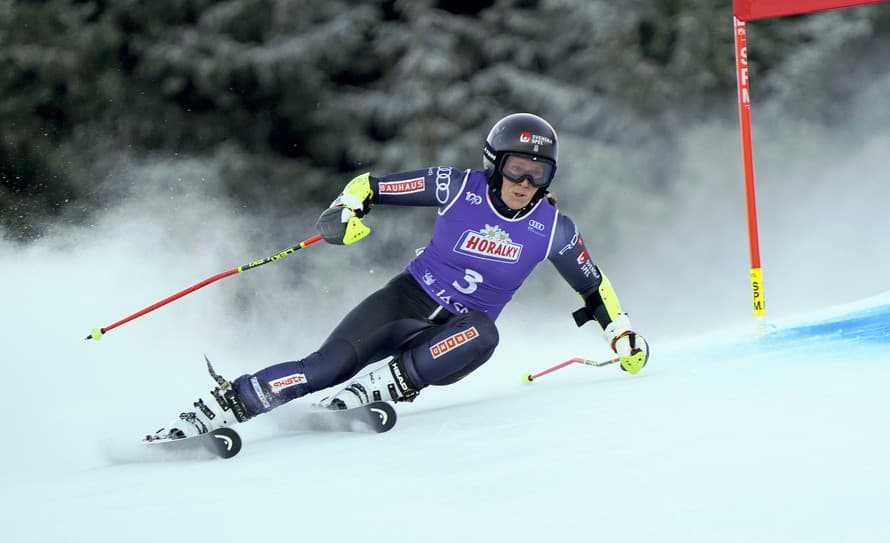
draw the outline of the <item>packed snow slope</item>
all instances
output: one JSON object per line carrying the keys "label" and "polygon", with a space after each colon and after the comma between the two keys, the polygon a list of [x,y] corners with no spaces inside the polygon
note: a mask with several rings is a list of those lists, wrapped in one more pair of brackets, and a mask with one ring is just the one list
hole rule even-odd
{"label": "packed snow slope", "polygon": [[[246,220],[233,202],[214,200],[210,174],[189,172],[184,163],[153,163],[130,174],[135,194],[88,225],[61,227],[38,242],[19,247],[0,238],[0,314],[3,436],[0,451],[0,525],[3,542],[174,542],[323,541],[462,543],[574,541],[665,542],[890,542],[885,513],[890,477],[887,413],[890,376],[890,296],[887,283],[890,253],[882,249],[890,221],[886,211],[887,123],[875,123],[875,133],[842,147],[833,133],[816,139],[802,156],[786,152],[807,140],[791,129],[788,146],[773,131],[760,130],[758,164],[767,319],[755,324],[749,310],[747,246],[736,132],[704,128],[677,135],[684,158],[674,201],[659,201],[656,194],[626,195],[619,184],[599,182],[595,198],[609,202],[615,217],[585,214],[585,203],[567,198],[564,206],[584,230],[593,258],[606,269],[634,323],[652,344],[650,364],[635,377],[613,367],[570,366],[524,386],[520,377],[574,357],[607,358],[611,354],[594,326],[575,328],[569,315],[580,302],[548,264],[540,266],[498,321],[502,343],[489,363],[453,387],[427,388],[413,404],[397,404],[401,419],[393,431],[380,435],[308,432],[304,416],[323,391],[237,427],[246,442],[238,457],[224,461],[196,453],[176,455],[140,443],[141,436],[167,423],[213,385],[202,364],[205,352],[228,378],[312,352],[348,309],[401,268],[427,233],[380,208],[368,221],[375,233],[356,248],[315,245],[282,261],[221,281],[110,332],[100,342],[82,340],[87,334],[211,275],[279,251],[309,235],[316,214]],[[388,269],[368,264],[368,254],[396,247],[406,255]],[[597,227],[608,222],[621,225],[621,236],[597,241]],[[886,93],[875,93],[877,106],[859,117],[878,120]]]}
{"label": "packed snow slope", "polygon": [[[7,321],[7,343],[34,337],[33,328],[66,329],[70,337],[46,337],[4,364],[5,433],[0,484],[4,540],[19,542],[76,541],[232,541],[267,540],[380,542],[416,538],[425,542],[482,541],[888,541],[890,528],[884,520],[890,447],[886,424],[887,390],[890,385],[890,296],[884,295],[821,315],[809,314],[790,322],[728,330],[679,342],[653,342],[651,364],[635,377],[611,367],[571,366],[523,386],[521,375],[591,351],[596,342],[554,325],[537,326],[534,334],[522,333],[523,322],[505,323],[504,344],[490,363],[456,386],[426,389],[414,404],[398,404],[400,423],[386,435],[307,432],[303,420],[313,398],[302,399],[238,427],[246,444],[237,458],[221,461],[200,451],[178,454],[138,443],[141,435],[167,421],[210,385],[192,341],[154,319],[96,343],[82,341],[80,312],[57,299],[33,309],[44,317],[25,330]],[[220,371],[237,374],[247,366],[206,344]],[[174,310],[201,313],[200,304],[184,304]]]}

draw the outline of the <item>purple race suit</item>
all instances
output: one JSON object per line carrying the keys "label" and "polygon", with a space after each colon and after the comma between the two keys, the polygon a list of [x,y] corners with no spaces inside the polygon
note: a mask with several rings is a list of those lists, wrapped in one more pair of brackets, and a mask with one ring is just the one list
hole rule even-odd
{"label": "purple race suit", "polygon": [[438,214],[430,242],[399,276],[355,306],[316,351],[301,359],[280,363],[237,378],[233,384],[251,416],[268,411],[292,399],[344,382],[370,363],[396,354],[413,386],[446,385],[461,379],[488,360],[500,340],[494,321],[538,263],[548,258],[569,284],[584,298],[596,293],[602,278],[590,259],[575,224],[544,197],[519,217],[509,218],[496,211],[484,172],[441,167],[434,168],[370,178],[373,205],[438,206]]}
{"label": "purple race suit", "polygon": [[574,224],[545,198],[538,201],[530,211],[515,219],[507,218],[497,212],[493,206],[484,172],[471,170],[461,171],[447,166],[372,178],[372,187],[375,191],[374,203],[386,205],[438,205],[438,215],[430,242],[406,268],[430,297],[451,313],[460,314],[480,310],[494,321],[538,263],[549,258],[570,285],[583,296],[596,289],[600,281],[599,273],[591,261]]}

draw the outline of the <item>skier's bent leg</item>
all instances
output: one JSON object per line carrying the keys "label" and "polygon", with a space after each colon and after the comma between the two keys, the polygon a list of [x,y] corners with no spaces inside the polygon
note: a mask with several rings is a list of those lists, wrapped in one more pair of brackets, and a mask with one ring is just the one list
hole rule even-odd
{"label": "skier's bent leg", "polygon": [[243,375],[233,381],[233,386],[250,418],[269,411],[292,400],[342,381],[349,377],[351,373],[343,374],[355,365],[356,352],[352,345],[344,341],[333,341],[324,344],[319,350],[298,361],[286,362],[267,367],[253,374]]}
{"label": "skier's bent leg", "polygon": [[[417,315],[428,314],[427,307],[415,308],[411,300],[405,300],[398,283],[394,281],[369,297],[347,315],[319,350],[300,360],[273,365],[252,374],[242,375],[231,383],[212,373],[218,384],[209,394],[199,399],[177,419],[151,436],[158,439],[172,435],[195,435],[246,421],[294,399],[348,380],[370,362],[381,359],[399,350],[404,340],[433,325],[430,321]],[[406,397],[394,391],[390,399]]]}
{"label": "skier's bent leg", "polygon": [[448,385],[460,380],[485,363],[492,355],[499,342],[499,334],[494,322],[482,312],[472,312],[452,319],[440,327],[424,332],[412,340],[401,358],[408,376],[418,389],[431,385]]}
{"label": "skier's bent leg", "polygon": [[402,352],[384,366],[351,380],[347,386],[333,396],[321,401],[322,405],[340,409],[352,408],[374,401],[412,401],[421,389],[429,385],[444,385],[453,383],[469,374],[490,358],[499,340],[497,329],[491,319],[482,313],[474,312],[450,320],[443,324],[420,333],[404,347]]}

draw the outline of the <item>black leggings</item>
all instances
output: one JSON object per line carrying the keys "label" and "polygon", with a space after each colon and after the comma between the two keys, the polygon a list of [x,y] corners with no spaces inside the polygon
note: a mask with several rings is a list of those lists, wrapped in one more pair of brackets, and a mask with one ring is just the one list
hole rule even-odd
{"label": "black leggings", "polygon": [[[384,287],[368,296],[346,315],[317,351],[300,360],[273,365],[254,374],[241,376],[235,383],[248,410],[259,413],[298,397],[342,383],[360,372],[364,367],[390,356],[401,356],[409,379],[419,389],[429,385],[445,385],[455,382],[480,366],[491,357],[499,340],[497,330],[490,318],[480,312],[455,315],[442,308],[423,291],[411,275],[405,272],[396,276]],[[258,385],[268,389],[271,383],[277,400],[271,407],[261,404],[254,391]]]}

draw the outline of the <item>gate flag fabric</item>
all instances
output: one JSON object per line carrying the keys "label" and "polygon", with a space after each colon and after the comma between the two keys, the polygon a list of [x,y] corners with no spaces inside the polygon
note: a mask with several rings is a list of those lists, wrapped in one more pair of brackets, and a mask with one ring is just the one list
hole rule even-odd
{"label": "gate flag fabric", "polygon": [[739,20],[746,21],[806,13],[883,2],[887,0],[733,0],[733,13]]}

